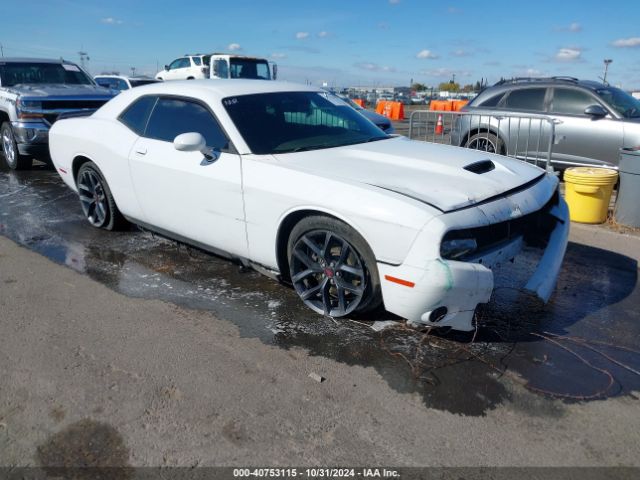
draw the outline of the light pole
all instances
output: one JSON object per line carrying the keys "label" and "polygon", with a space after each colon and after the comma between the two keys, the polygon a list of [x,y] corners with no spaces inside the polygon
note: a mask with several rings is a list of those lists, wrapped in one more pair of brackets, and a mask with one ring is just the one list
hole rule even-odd
{"label": "light pole", "polygon": [[91,60],[90,59],[88,53],[84,51],[79,51],[78,54],[80,58],[80,60],[81,66],[84,71],[85,68],[85,61]]}
{"label": "light pole", "polygon": [[603,83],[605,84],[607,83],[606,78],[607,78],[608,68],[610,64],[611,64],[613,60],[611,59],[604,59],[604,66]]}
{"label": "light pole", "polygon": [[131,67],[132,77],[136,77],[135,76],[136,67]]}

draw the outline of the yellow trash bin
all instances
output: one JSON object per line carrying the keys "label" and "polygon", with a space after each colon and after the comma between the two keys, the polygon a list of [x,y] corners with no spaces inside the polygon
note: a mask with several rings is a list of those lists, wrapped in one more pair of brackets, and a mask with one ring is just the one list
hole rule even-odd
{"label": "yellow trash bin", "polygon": [[618,171],[611,169],[592,167],[577,167],[568,169],[564,171],[565,191],[565,198],[568,204],[571,221],[594,224],[606,222],[612,189],[617,180]]}

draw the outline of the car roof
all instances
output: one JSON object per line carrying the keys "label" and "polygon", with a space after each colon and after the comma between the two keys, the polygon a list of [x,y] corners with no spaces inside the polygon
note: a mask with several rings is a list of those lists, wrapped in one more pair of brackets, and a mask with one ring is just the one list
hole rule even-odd
{"label": "car roof", "polygon": [[132,81],[142,80],[154,82],[159,82],[161,81],[150,77],[132,77],[123,75],[111,74],[100,74],[94,76],[93,79],[100,78],[116,78],[126,80],[134,80]]}
{"label": "car roof", "polygon": [[118,95],[96,112],[93,116],[100,117],[112,117],[116,116],[135,99],[145,95],[170,95],[180,97],[191,97],[216,102],[228,97],[265,93],[290,92],[323,92],[322,88],[300,84],[280,81],[247,79],[203,79],[199,80],[177,80],[152,83],[127,90]]}
{"label": "car roof", "polygon": [[289,82],[266,80],[244,79],[200,79],[198,80],[186,80],[159,82],[141,87],[138,87],[138,92],[178,95],[191,95],[199,92],[204,93],[212,94],[221,98],[231,96],[264,93],[278,92],[305,91],[313,92],[318,91],[323,91],[322,88]]}
{"label": "car roof", "polygon": [[491,87],[487,87],[490,89],[493,87],[502,87],[506,89],[513,87],[526,86],[544,86],[542,87],[563,85],[564,86],[579,86],[593,90],[608,87],[608,85],[600,82],[589,80],[584,80],[572,77],[560,76],[554,77],[522,77],[502,80],[498,82]]}

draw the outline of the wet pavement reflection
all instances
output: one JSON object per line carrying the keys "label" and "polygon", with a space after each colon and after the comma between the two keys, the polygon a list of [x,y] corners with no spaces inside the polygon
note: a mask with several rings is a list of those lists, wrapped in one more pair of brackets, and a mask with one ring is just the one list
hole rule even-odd
{"label": "wet pavement reflection", "polygon": [[[95,229],[83,218],[76,195],[68,189],[50,167],[41,166],[27,172],[10,172],[0,168],[0,234],[63,265],[68,266],[128,296],[162,300],[186,307],[208,311],[237,325],[242,335],[284,348],[302,347],[311,353],[346,363],[374,367],[391,387],[399,391],[419,394],[427,407],[468,415],[481,415],[505,401],[536,415],[561,415],[562,403],[548,401],[559,397],[567,401],[586,401],[621,395],[631,395],[640,388],[640,290],[637,286],[638,265],[630,258],[607,251],[570,242],[556,293],[547,307],[518,289],[532,272],[539,253],[532,251],[495,272],[498,286],[491,302],[478,312],[480,328],[471,334],[414,330],[384,311],[352,320],[335,320],[318,315],[305,308],[290,288],[233,263],[137,229],[124,232],[107,232]],[[375,320],[398,320],[397,326],[376,333],[370,326]]]}

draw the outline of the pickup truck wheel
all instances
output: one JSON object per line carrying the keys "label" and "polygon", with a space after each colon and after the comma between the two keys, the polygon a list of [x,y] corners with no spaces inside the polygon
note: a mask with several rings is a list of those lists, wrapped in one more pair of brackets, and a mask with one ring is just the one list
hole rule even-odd
{"label": "pickup truck wheel", "polygon": [[355,313],[362,313],[378,307],[382,301],[380,283],[375,258],[365,239],[349,226],[334,218],[319,216],[311,216],[303,219],[293,228],[288,243],[288,260],[292,284],[305,305],[318,313],[333,317],[343,317]]}
{"label": "pickup truck wheel", "polygon": [[32,158],[20,155],[10,122],[4,122],[0,128],[0,135],[2,142],[2,149],[6,164],[11,170],[27,170],[31,168],[32,164]]}
{"label": "pickup truck wheel", "polygon": [[83,164],[80,168],[77,175],[76,180],[81,206],[84,214],[87,219],[94,227],[109,230],[117,230],[122,228],[127,225],[127,222],[118,209],[114,200],[113,196],[107,183],[99,169],[94,163],[89,161]]}

